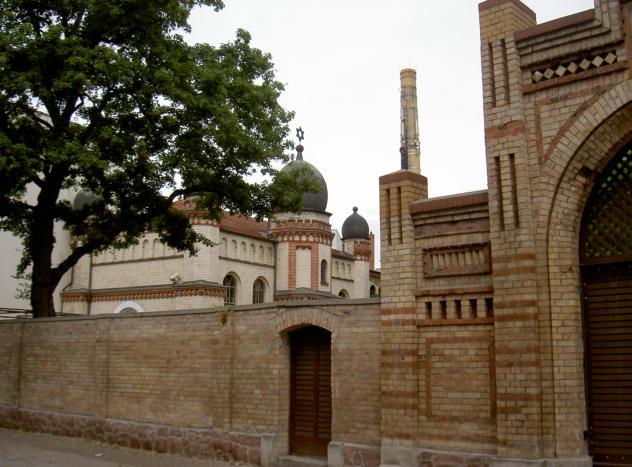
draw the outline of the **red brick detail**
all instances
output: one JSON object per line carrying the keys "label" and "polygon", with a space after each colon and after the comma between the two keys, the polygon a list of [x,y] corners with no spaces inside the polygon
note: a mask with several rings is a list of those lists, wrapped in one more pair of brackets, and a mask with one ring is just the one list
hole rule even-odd
{"label": "red brick detail", "polygon": [[172,286],[156,288],[145,288],[141,290],[120,290],[88,292],[62,292],[61,295],[62,302],[66,303],[71,302],[84,302],[142,300],[160,299],[181,297],[194,296],[225,297],[226,292],[226,288],[222,286],[194,285],[186,286],[177,286]]}
{"label": "red brick detail", "polygon": [[555,31],[590,22],[595,21],[595,9],[585,10],[585,11],[573,14],[550,21],[516,32],[514,35],[515,40],[518,41],[549,33]]}
{"label": "red brick detail", "polygon": [[439,296],[454,295],[477,294],[488,294],[493,293],[493,285],[482,285],[480,286],[460,287],[456,287],[437,289],[420,289],[416,290],[415,295],[417,297],[424,297]]}
{"label": "red brick detail", "polygon": [[519,0],[489,0],[482,2],[478,5],[479,13],[492,8],[500,6],[506,3],[510,3],[514,5],[528,15],[535,21],[536,19],[536,13],[524,4]]}
{"label": "red brick detail", "polygon": [[301,242],[315,243],[319,243],[331,246],[334,235],[331,230],[331,225],[325,222],[313,220],[303,221],[305,220],[289,220],[280,222],[274,222],[269,232],[277,241],[292,242],[296,237],[301,238]]}
{"label": "red brick detail", "polygon": [[443,210],[455,208],[459,208],[480,205],[488,205],[488,192],[486,191],[467,193],[460,195],[449,196],[416,201],[410,205],[410,210],[411,214],[416,214]]}
{"label": "red brick detail", "polygon": [[393,320],[381,320],[380,324],[384,327],[401,326],[415,326],[417,323],[417,321],[413,319],[406,320],[402,319],[395,319]]}
{"label": "red brick detail", "polygon": [[392,308],[383,308],[380,310],[382,314],[391,315],[399,315],[414,314],[418,311],[414,308],[416,307],[412,307],[408,306],[410,307]]}
{"label": "red brick detail", "polygon": [[501,277],[515,275],[519,275],[526,274],[535,273],[535,267],[515,267],[517,268],[495,269],[493,270],[492,275],[496,277]]}
{"label": "red brick detail", "polygon": [[390,184],[399,183],[403,181],[409,181],[418,184],[427,184],[427,179],[425,176],[408,171],[400,171],[382,176],[379,179],[379,185],[383,185]]}
{"label": "red brick detail", "polygon": [[318,247],[314,243],[304,242],[291,242],[288,246],[289,250],[288,255],[288,289],[296,289],[296,248],[303,248],[310,249],[311,259],[311,266],[310,289],[319,290],[319,278],[320,268],[318,252]]}
{"label": "red brick detail", "polygon": [[494,301],[494,309],[508,309],[519,308],[532,307],[537,306],[537,300],[510,300],[506,301]]}
{"label": "red brick detail", "polygon": [[416,356],[417,354],[417,350],[415,349],[393,349],[389,350],[382,350],[380,354],[384,357],[392,356],[397,357],[412,356]]}
{"label": "red brick detail", "polygon": [[541,83],[531,83],[523,85],[523,94],[528,94],[557,86],[587,79],[602,75],[620,71],[628,68],[628,63],[624,62],[619,62],[609,65],[603,65],[598,68],[593,68],[583,72],[571,75],[567,75],[557,78],[540,82]]}
{"label": "red brick detail", "polygon": [[381,393],[383,397],[404,398],[412,398],[416,399],[418,397],[418,393],[417,392],[413,392],[399,391],[392,390],[390,391],[382,391],[382,393]]}
{"label": "red brick detail", "polygon": [[382,308],[381,310],[381,314],[384,315],[399,315],[412,314],[412,315],[416,314],[416,308],[414,307],[403,307],[401,308]]}
{"label": "red brick detail", "polygon": [[416,368],[417,366],[417,362],[415,361],[395,361],[390,360],[386,361],[382,361],[381,363],[381,367],[384,368]]}
{"label": "red brick detail", "polygon": [[[311,288],[318,291],[320,281],[319,278],[320,272],[319,251],[318,247],[311,247]],[[329,269],[331,265],[328,264]]]}
{"label": "red brick detail", "polygon": [[513,313],[515,314],[498,315],[494,318],[497,322],[520,321],[537,321],[537,314],[533,313]]}
{"label": "red brick detail", "polygon": [[227,432],[220,432],[206,428],[175,427],[115,419],[97,419],[93,416],[57,413],[19,408],[0,407],[0,427],[29,431],[37,431],[60,436],[80,437],[136,449],[152,450],[161,453],[175,453],[187,456],[214,458],[231,461],[261,465],[261,436],[256,434]]}
{"label": "red brick detail", "polygon": [[497,395],[497,400],[502,401],[539,401],[542,395],[538,394],[533,394],[501,393]]}
{"label": "red brick detail", "polygon": [[453,235],[473,233],[488,233],[490,229],[489,219],[484,219],[482,220],[470,221],[458,223],[448,222],[416,226],[414,232],[415,238],[427,238],[431,237]]}
{"label": "red brick detail", "polygon": [[466,325],[483,325],[494,324],[494,318],[488,317],[490,318],[475,318],[453,319],[439,319],[435,320],[431,319],[425,320],[419,320],[417,324],[419,326],[443,326]]}
{"label": "red brick detail", "polygon": [[525,254],[520,254],[500,256],[492,257],[493,264],[502,263],[508,263],[522,261],[535,261],[535,254],[529,253],[523,253]]}
{"label": "red brick detail", "polygon": [[510,121],[510,122],[494,127],[490,127],[485,129],[485,140],[488,141],[494,139],[499,139],[505,137],[509,137],[525,133],[525,126],[523,121]]}

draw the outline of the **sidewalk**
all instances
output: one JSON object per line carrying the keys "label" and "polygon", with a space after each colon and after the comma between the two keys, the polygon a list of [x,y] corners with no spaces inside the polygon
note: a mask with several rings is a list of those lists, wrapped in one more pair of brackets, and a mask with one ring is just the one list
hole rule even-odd
{"label": "sidewalk", "polygon": [[190,467],[226,467],[245,464],[233,464],[211,459],[198,459],[170,454],[161,454],[151,451],[136,450],[78,438],[63,437],[40,433],[17,431],[0,428],[0,467],[50,466],[77,467]]}

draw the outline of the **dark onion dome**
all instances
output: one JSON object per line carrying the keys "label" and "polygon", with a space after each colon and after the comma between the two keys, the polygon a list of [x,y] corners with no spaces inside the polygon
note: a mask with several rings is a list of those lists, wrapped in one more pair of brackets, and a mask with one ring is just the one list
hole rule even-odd
{"label": "dark onion dome", "polygon": [[99,198],[92,192],[81,189],[76,195],[73,201],[73,206],[74,210],[80,211],[85,207],[89,205],[94,203]]}
{"label": "dark onion dome", "polygon": [[353,213],[344,222],[342,228],[342,239],[369,239],[369,227],[367,222],[362,216],[357,213],[358,209],[357,207],[353,207]]}
{"label": "dark onion dome", "polygon": [[282,170],[284,172],[288,172],[294,169],[302,169],[307,168],[311,173],[304,176],[315,179],[320,183],[321,189],[317,192],[305,192],[303,195],[303,209],[307,211],[326,212],[328,197],[327,185],[323,176],[313,165],[308,162],[304,161],[302,156],[303,146],[299,144],[297,147],[297,159],[287,164]]}

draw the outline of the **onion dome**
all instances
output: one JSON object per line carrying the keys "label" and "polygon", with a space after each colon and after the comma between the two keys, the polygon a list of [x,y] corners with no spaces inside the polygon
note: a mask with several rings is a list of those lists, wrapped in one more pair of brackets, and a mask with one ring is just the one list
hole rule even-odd
{"label": "onion dome", "polygon": [[369,227],[367,222],[362,216],[357,213],[358,209],[357,207],[353,207],[353,213],[344,222],[342,228],[342,240],[351,239],[369,239]]}
{"label": "onion dome", "polygon": [[287,164],[282,170],[282,172],[288,172],[297,169],[303,170],[306,172],[303,177],[317,180],[322,188],[316,192],[307,192],[303,193],[303,210],[321,212],[326,212],[326,210],[328,199],[328,192],[325,180],[321,173],[311,164],[303,160],[302,151],[303,153],[304,148],[300,143],[297,147],[297,156],[295,160]]}
{"label": "onion dome", "polygon": [[93,204],[99,198],[92,192],[81,189],[76,195],[73,201],[73,206],[74,210],[79,211],[83,209],[87,206]]}

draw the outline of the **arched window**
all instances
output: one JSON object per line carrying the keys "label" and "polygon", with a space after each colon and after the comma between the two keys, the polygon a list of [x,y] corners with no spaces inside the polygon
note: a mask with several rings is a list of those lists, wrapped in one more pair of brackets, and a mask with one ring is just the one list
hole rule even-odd
{"label": "arched window", "polygon": [[162,250],[160,242],[158,238],[155,238],[152,243],[152,252],[151,256],[153,257],[157,257],[162,256],[161,253],[161,249]]}
{"label": "arched window", "polygon": [[142,243],[142,250],[141,257],[143,258],[147,258],[149,255],[149,240],[145,239]]}
{"label": "arched window", "polygon": [[377,291],[377,287],[375,285],[371,285],[370,290],[370,297],[376,297],[378,296]]}
{"label": "arched window", "polygon": [[232,275],[228,274],[223,280],[223,284],[227,289],[224,304],[225,306],[232,305],[236,305],[237,282],[236,278]]}
{"label": "arched window", "polygon": [[228,241],[226,237],[223,237],[221,242],[222,244],[222,253],[220,253],[224,256],[228,256]]}
{"label": "arched window", "polygon": [[145,310],[135,301],[126,301],[121,303],[114,309],[113,313],[128,314],[141,313]]}
{"label": "arched window", "polygon": [[340,297],[345,298],[343,299],[347,299],[349,298],[349,294],[345,289],[341,289],[338,295]]}
{"label": "arched window", "polygon": [[328,282],[328,266],[327,261],[323,259],[321,262],[321,284],[327,284]]}
{"label": "arched window", "polygon": [[252,242],[250,245],[250,255],[249,260],[254,262],[255,260],[256,262],[256,247]]}
{"label": "arched window", "polygon": [[253,285],[253,304],[264,303],[265,297],[265,285],[262,279],[256,279]]}
{"label": "arched window", "polygon": [[237,256],[237,244],[236,240],[233,239],[231,242],[231,256],[236,258]]}
{"label": "arched window", "polygon": [[264,262],[265,250],[263,246],[259,246],[259,262],[263,263]]}

